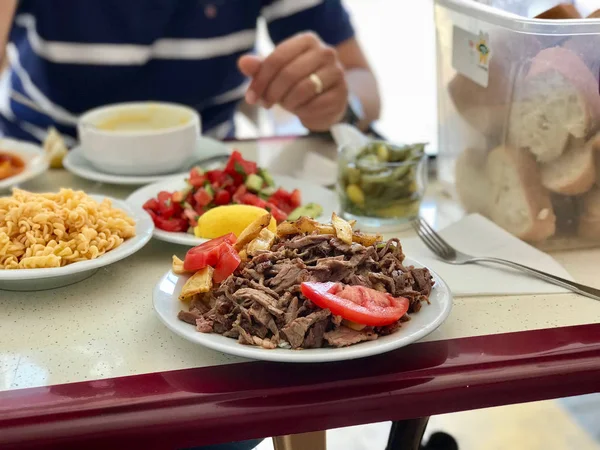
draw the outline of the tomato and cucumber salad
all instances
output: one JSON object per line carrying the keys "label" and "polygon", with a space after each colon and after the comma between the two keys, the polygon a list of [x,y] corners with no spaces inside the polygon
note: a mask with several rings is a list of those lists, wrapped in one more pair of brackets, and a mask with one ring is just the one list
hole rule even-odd
{"label": "tomato and cucumber salad", "polygon": [[220,206],[238,204],[257,206],[270,212],[278,223],[288,220],[294,220],[302,216],[318,217],[323,210],[319,205],[312,203],[302,206],[301,192],[296,189],[290,192],[276,185],[272,177],[266,169],[259,168],[255,162],[245,160],[238,151],[234,151],[223,169],[204,171],[198,167],[191,169],[186,187],[180,191],[172,192],[162,191],[154,198],[148,200],[143,207],[151,216],[157,228],[171,232],[193,232],[193,228],[197,225],[198,218],[210,209]]}

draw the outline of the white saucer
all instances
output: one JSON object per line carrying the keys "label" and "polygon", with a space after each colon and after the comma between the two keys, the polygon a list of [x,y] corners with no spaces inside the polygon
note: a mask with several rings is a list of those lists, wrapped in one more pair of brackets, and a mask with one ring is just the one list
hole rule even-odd
{"label": "white saucer", "polygon": [[[63,161],[64,167],[72,173],[82,178],[97,182],[120,185],[144,185],[167,179],[178,173],[170,173],[158,175],[140,176],[116,175],[107,173],[100,171],[84,158],[81,147],[77,146],[71,149]],[[208,137],[200,137],[197,150],[189,162],[184,165],[184,169],[178,174],[186,177],[195,161],[207,158],[216,155],[230,152],[228,148],[224,143]]]}
{"label": "white saucer", "polygon": [[18,185],[38,176],[48,170],[49,164],[44,151],[40,146],[28,142],[9,139],[0,139],[0,152],[4,152],[11,153],[21,158],[25,164],[24,170],[19,174],[0,180],[0,192],[6,191],[13,187]]}

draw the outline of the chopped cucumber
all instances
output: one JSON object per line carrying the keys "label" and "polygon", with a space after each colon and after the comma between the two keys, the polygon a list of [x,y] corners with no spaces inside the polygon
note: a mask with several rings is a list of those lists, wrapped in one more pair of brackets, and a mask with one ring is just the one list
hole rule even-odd
{"label": "chopped cucumber", "polygon": [[264,179],[260,176],[255,174],[252,174],[247,177],[245,184],[248,189],[249,190],[256,193],[260,191],[262,188],[264,183]]}
{"label": "chopped cucumber", "polygon": [[303,216],[313,218],[315,218],[321,215],[323,211],[321,205],[314,203],[309,203],[299,207],[292,211],[287,218],[288,221],[296,220]]}
{"label": "chopped cucumber", "polygon": [[265,183],[268,187],[275,187],[275,182],[272,176],[267,169],[261,168],[258,169],[258,174],[261,176]]}
{"label": "chopped cucumber", "polygon": [[277,188],[275,187],[266,187],[262,189],[261,189],[258,194],[261,198],[265,199],[265,200],[270,198],[277,190]]}

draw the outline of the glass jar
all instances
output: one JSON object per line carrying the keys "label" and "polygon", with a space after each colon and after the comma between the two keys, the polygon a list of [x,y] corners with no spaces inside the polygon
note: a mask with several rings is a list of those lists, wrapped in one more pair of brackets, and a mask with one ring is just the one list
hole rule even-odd
{"label": "glass jar", "polygon": [[372,141],[366,145],[358,146],[347,145],[339,148],[338,157],[338,190],[342,216],[348,220],[357,220],[360,227],[367,228],[397,228],[418,216],[420,203],[423,197],[427,181],[427,157],[424,152],[425,144],[397,145],[382,141]]}

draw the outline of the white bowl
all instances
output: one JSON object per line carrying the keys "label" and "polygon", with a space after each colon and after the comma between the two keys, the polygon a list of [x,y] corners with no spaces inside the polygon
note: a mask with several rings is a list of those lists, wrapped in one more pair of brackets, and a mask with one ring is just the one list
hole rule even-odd
{"label": "white bowl", "polygon": [[120,175],[153,175],[180,171],[194,153],[201,131],[200,118],[197,112],[189,107],[176,104],[153,102],[139,102],[110,105],[94,109],[81,116],[78,125],[78,132],[84,157],[99,170],[108,173]]}

